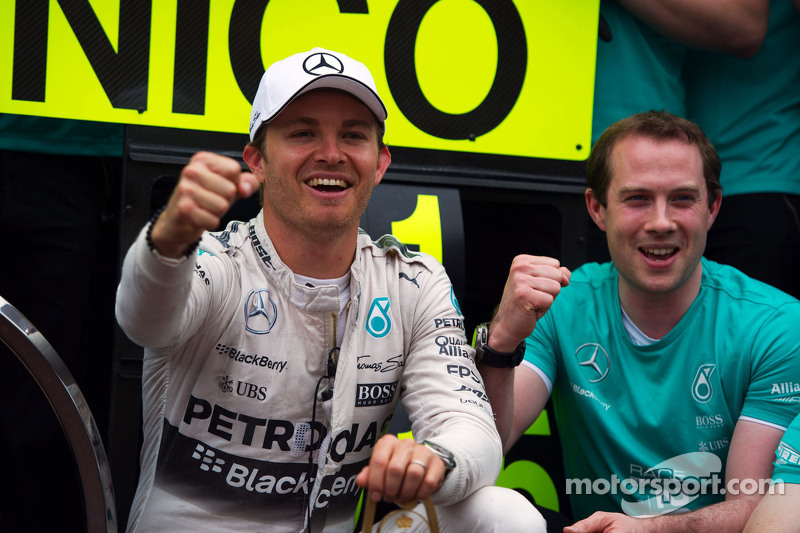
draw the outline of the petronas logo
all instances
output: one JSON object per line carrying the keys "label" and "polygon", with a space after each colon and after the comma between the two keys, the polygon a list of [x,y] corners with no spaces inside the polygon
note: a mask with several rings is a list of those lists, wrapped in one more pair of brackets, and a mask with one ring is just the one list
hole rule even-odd
{"label": "petronas logo", "polygon": [[380,297],[374,299],[368,312],[366,329],[368,333],[374,337],[379,338],[385,337],[391,329],[392,325],[389,313],[390,301],[388,297]]}
{"label": "petronas logo", "polygon": [[459,316],[463,316],[462,313],[460,306],[454,292],[452,285],[451,284],[450,292],[450,296],[451,302],[452,304]]}
{"label": "petronas logo", "polygon": [[710,400],[713,394],[713,389],[710,377],[713,373],[715,371],[716,365],[712,364],[704,364],[699,367],[696,375],[692,384],[692,396],[697,402],[706,403]]}

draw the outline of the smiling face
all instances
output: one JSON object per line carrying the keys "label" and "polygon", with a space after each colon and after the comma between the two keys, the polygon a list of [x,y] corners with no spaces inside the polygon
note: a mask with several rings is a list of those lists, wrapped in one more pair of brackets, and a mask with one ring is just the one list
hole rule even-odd
{"label": "smiling face", "polygon": [[601,230],[606,232],[610,255],[620,274],[620,297],[633,293],[648,296],[678,295],[693,299],[699,289],[701,277],[700,259],[705,248],[707,234],[718,212],[721,200],[719,195],[710,204],[703,172],[703,162],[697,146],[680,139],[658,140],[638,134],[630,134],[617,141],[609,160],[611,177],[604,207],[588,189],[586,199],[590,215]]}
{"label": "smiling face", "polygon": [[369,200],[373,186],[378,184],[389,165],[391,157],[386,147],[378,148],[378,120],[361,101],[344,92],[329,90],[317,90],[302,95],[287,106],[267,127],[264,158],[253,146],[246,147],[244,157],[257,179],[263,183],[264,220],[268,230],[286,235],[299,234],[318,240],[337,236],[350,232],[355,237],[359,220]]}

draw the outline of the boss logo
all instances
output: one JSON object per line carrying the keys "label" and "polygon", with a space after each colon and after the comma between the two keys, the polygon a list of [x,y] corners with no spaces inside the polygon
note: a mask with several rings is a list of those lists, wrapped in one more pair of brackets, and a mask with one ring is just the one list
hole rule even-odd
{"label": "boss logo", "polygon": [[383,405],[390,403],[393,399],[397,386],[397,381],[389,383],[381,383],[359,384],[357,386],[355,405],[357,407]]}
{"label": "boss logo", "polygon": [[705,428],[711,428],[723,426],[725,422],[721,414],[710,415],[696,416],[696,426],[698,429]]}

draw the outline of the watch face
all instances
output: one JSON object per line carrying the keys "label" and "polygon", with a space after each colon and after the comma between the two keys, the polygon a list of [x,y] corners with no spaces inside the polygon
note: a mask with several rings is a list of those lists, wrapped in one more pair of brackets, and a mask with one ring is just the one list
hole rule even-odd
{"label": "watch face", "polygon": [[476,328],[474,333],[473,346],[476,351],[476,359],[479,363],[483,359],[484,353],[484,348],[488,340],[488,326],[485,324],[479,324]]}
{"label": "watch face", "polygon": [[448,450],[435,443],[427,441],[425,441],[421,444],[423,444],[429,448],[444,462],[446,467],[448,471],[455,468],[455,460],[453,454]]}
{"label": "watch face", "polygon": [[473,345],[476,349],[486,344],[488,340],[488,327],[484,324],[479,324],[476,328],[474,334]]}

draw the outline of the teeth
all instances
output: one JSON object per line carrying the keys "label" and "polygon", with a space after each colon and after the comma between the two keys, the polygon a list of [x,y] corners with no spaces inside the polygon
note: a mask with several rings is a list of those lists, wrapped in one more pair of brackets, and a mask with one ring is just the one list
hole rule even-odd
{"label": "teeth", "polygon": [[643,251],[650,254],[663,256],[668,255],[674,252],[674,248],[665,249],[661,248],[643,248]]}
{"label": "teeth", "polygon": [[340,179],[315,178],[308,181],[307,184],[312,187],[323,186],[334,186],[344,188],[348,187],[345,181]]}

